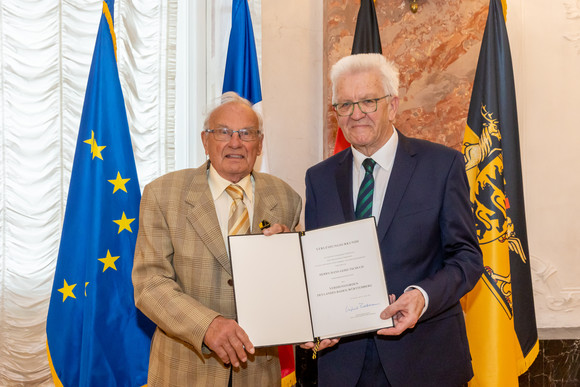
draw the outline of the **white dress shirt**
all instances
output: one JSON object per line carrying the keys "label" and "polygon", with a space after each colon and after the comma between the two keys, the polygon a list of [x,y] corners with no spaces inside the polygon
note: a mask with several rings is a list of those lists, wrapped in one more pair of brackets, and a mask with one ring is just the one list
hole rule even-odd
{"label": "white dress shirt", "polygon": [[[387,142],[378,150],[374,154],[370,156],[376,163],[373,171],[374,183],[372,214],[375,218],[375,222],[378,224],[383,203],[394,162],[398,143],[398,134],[393,126],[393,133]],[[363,154],[351,146],[353,157],[353,208],[356,208],[358,193],[366,172],[362,164],[365,159],[369,157]],[[429,298],[425,290],[418,286],[414,285],[409,285],[404,292],[414,289],[418,289],[422,293],[425,300],[425,305],[421,313],[421,316],[427,310]]]}
{"label": "white dress shirt", "polygon": [[[228,224],[230,208],[233,200],[225,190],[229,185],[234,184],[221,176],[219,174],[211,164],[208,173],[208,182],[214,203],[221,232],[229,255],[228,240]],[[253,223],[254,197],[254,178],[250,173],[236,184],[244,190],[243,202],[247,207],[250,223],[250,232]]]}
{"label": "white dress shirt", "polygon": [[[389,140],[376,152],[370,156],[376,163],[373,171],[374,183],[374,187],[372,213],[377,223],[380,216],[381,209],[394,161],[398,143],[398,133],[393,129],[393,133]],[[362,164],[367,157],[353,147],[351,147],[353,155],[353,208],[356,208],[358,193],[366,172]]]}

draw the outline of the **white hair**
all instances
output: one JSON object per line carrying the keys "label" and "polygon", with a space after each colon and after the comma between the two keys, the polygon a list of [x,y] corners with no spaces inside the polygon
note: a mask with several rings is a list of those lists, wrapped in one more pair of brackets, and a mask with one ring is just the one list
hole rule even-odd
{"label": "white hair", "polygon": [[210,110],[206,117],[204,121],[203,128],[204,131],[209,129],[210,123],[210,119],[217,109],[226,104],[231,103],[235,103],[249,106],[253,110],[257,117],[258,121],[258,128],[261,133],[263,133],[263,121],[262,116],[259,112],[254,109],[252,103],[248,100],[242,97],[235,92],[229,91],[222,94],[219,99],[219,103]]}
{"label": "white hair", "polygon": [[343,77],[352,74],[368,71],[374,71],[378,72],[383,84],[383,88],[385,93],[392,96],[398,96],[399,82],[399,72],[396,66],[393,62],[387,60],[382,54],[374,53],[367,53],[363,54],[358,54],[347,56],[342,58],[333,65],[330,72],[330,76],[332,84],[332,103],[337,103],[336,96],[336,89],[338,81]]}

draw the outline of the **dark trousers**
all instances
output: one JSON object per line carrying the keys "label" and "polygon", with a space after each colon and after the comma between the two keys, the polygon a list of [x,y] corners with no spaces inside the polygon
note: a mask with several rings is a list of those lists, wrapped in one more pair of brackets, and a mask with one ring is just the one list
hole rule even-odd
{"label": "dark trousers", "polygon": [[381,364],[375,341],[372,336],[368,335],[363,368],[360,377],[356,385],[358,387],[389,387],[391,386]]}

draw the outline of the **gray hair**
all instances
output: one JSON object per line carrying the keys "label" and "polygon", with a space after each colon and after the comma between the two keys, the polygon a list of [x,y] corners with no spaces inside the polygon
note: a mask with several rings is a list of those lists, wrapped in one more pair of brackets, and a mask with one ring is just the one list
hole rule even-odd
{"label": "gray hair", "polygon": [[263,133],[263,121],[262,116],[259,112],[254,109],[252,103],[248,100],[242,97],[235,92],[229,91],[222,94],[218,103],[216,107],[215,105],[206,116],[203,126],[204,131],[208,129],[210,124],[210,119],[216,110],[222,106],[229,103],[236,103],[249,106],[253,110],[257,117],[259,126],[258,128],[261,133]]}
{"label": "gray hair", "polygon": [[374,53],[369,53],[365,54],[358,54],[347,56],[342,58],[333,65],[330,72],[330,76],[332,84],[332,103],[337,103],[336,96],[336,87],[339,79],[344,76],[367,71],[377,71],[382,79],[383,87],[385,93],[392,96],[398,96],[399,82],[399,72],[396,66],[393,62],[387,60],[382,54]]}

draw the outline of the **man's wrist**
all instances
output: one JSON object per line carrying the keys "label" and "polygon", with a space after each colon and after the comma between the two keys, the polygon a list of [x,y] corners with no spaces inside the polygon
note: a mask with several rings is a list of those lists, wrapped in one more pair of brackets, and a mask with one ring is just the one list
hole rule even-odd
{"label": "man's wrist", "polygon": [[415,289],[420,291],[423,296],[424,300],[424,306],[421,312],[419,317],[423,316],[423,315],[426,311],[428,307],[429,302],[429,298],[428,295],[424,289],[416,285],[410,285],[403,291],[406,292],[410,291],[414,289]]}

